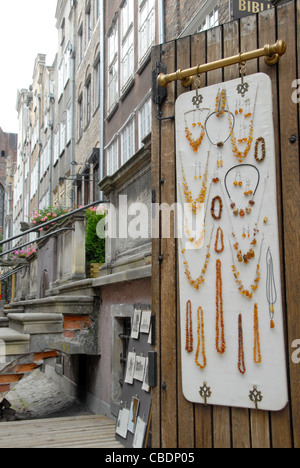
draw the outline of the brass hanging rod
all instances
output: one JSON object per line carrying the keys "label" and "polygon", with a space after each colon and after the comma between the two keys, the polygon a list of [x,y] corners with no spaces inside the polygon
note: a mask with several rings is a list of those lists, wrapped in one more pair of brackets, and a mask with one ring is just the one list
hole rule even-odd
{"label": "brass hanging rod", "polygon": [[189,69],[182,70],[180,69],[173,73],[169,74],[165,74],[161,73],[158,77],[158,84],[163,87],[166,87],[172,81],[180,80],[185,87],[189,87],[193,82],[193,76],[199,75],[203,73],[222,68],[236,64],[241,64],[244,62],[265,56],[265,60],[268,65],[273,65],[277,63],[282,55],[284,55],[286,51],[286,44],[284,40],[278,40],[275,44],[271,45],[267,44],[263,48],[248,52],[238,54],[238,55],[215,61],[207,64],[199,65]]}

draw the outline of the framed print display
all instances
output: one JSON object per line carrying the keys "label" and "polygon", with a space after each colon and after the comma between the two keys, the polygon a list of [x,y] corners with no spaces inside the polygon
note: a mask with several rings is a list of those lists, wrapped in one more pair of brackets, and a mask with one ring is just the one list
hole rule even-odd
{"label": "framed print display", "polygon": [[239,79],[199,89],[202,103],[195,105],[195,91],[182,94],[176,101],[176,151],[177,173],[177,215],[183,391],[185,398],[194,403],[262,409],[277,412],[286,406],[288,399],[281,283],[281,273],[277,205],[277,187],[271,80],[267,75],[260,73],[246,77],[243,82]]}
{"label": "framed print display", "polygon": [[[133,311],[132,332],[130,335],[125,376],[124,382],[122,388],[122,394],[116,428],[116,439],[120,442],[127,448],[140,448],[148,446],[151,421],[151,389],[148,383],[148,352],[152,350],[151,340],[149,341],[151,330],[151,306],[148,304],[138,304],[133,306],[132,313]],[[126,417],[127,419],[127,433],[126,430]]]}

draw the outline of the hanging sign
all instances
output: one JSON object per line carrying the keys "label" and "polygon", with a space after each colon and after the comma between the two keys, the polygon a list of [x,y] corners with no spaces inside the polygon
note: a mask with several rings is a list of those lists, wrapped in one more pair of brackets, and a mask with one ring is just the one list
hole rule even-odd
{"label": "hanging sign", "polygon": [[194,403],[264,409],[270,411],[280,411],[288,402],[284,325],[282,307],[281,276],[277,205],[277,187],[271,80],[267,75],[261,73],[182,94],[176,101],[176,130],[178,250],[183,392],[186,399]]}
{"label": "hanging sign", "polygon": [[259,13],[264,10],[269,9],[272,7],[270,0],[256,0],[258,1],[250,0],[233,0],[233,19],[235,20],[252,14]]}

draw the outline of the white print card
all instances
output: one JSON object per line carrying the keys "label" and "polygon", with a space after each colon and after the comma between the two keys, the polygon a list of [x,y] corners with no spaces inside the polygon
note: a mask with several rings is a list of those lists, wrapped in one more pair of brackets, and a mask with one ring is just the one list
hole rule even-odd
{"label": "white print card", "polygon": [[143,447],[145,436],[147,425],[140,417],[138,417],[134,436],[133,444],[133,448],[143,448]]}
{"label": "white print card", "polygon": [[195,91],[182,94],[176,101],[176,136],[178,245],[183,392],[186,399],[195,403],[278,411],[284,408],[288,402],[286,359],[282,302],[280,253],[278,226],[275,148],[271,81],[267,75],[261,73],[245,77],[243,87],[239,79],[199,89],[202,99],[195,100]]}
{"label": "white print card", "polygon": [[131,337],[131,338],[136,339],[140,338],[139,337],[140,329],[140,324],[142,312],[143,311],[135,309],[134,312],[132,324]]}
{"label": "white print card", "polygon": [[129,414],[130,416],[129,410],[125,408],[124,408],[119,411],[117,422],[116,425],[116,434],[120,435],[122,438],[126,439],[127,435],[129,419]]}
{"label": "white print card", "polygon": [[136,353],[132,352],[130,352],[128,353],[126,370],[125,379],[125,383],[131,384],[132,386],[134,379],[135,365],[136,357]]}

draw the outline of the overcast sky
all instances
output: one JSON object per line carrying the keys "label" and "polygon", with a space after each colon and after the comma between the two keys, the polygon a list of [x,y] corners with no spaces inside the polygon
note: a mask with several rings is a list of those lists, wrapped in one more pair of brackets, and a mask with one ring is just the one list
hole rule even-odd
{"label": "overcast sky", "polygon": [[43,53],[47,55],[46,59],[47,65],[52,65],[57,49],[57,31],[55,25],[55,13],[57,0],[0,0],[0,126],[4,132],[11,133],[18,133],[18,127],[17,113],[15,109],[16,105],[17,89],[28,88],[32,82],[32,78],[35,59],[39,53]]}

